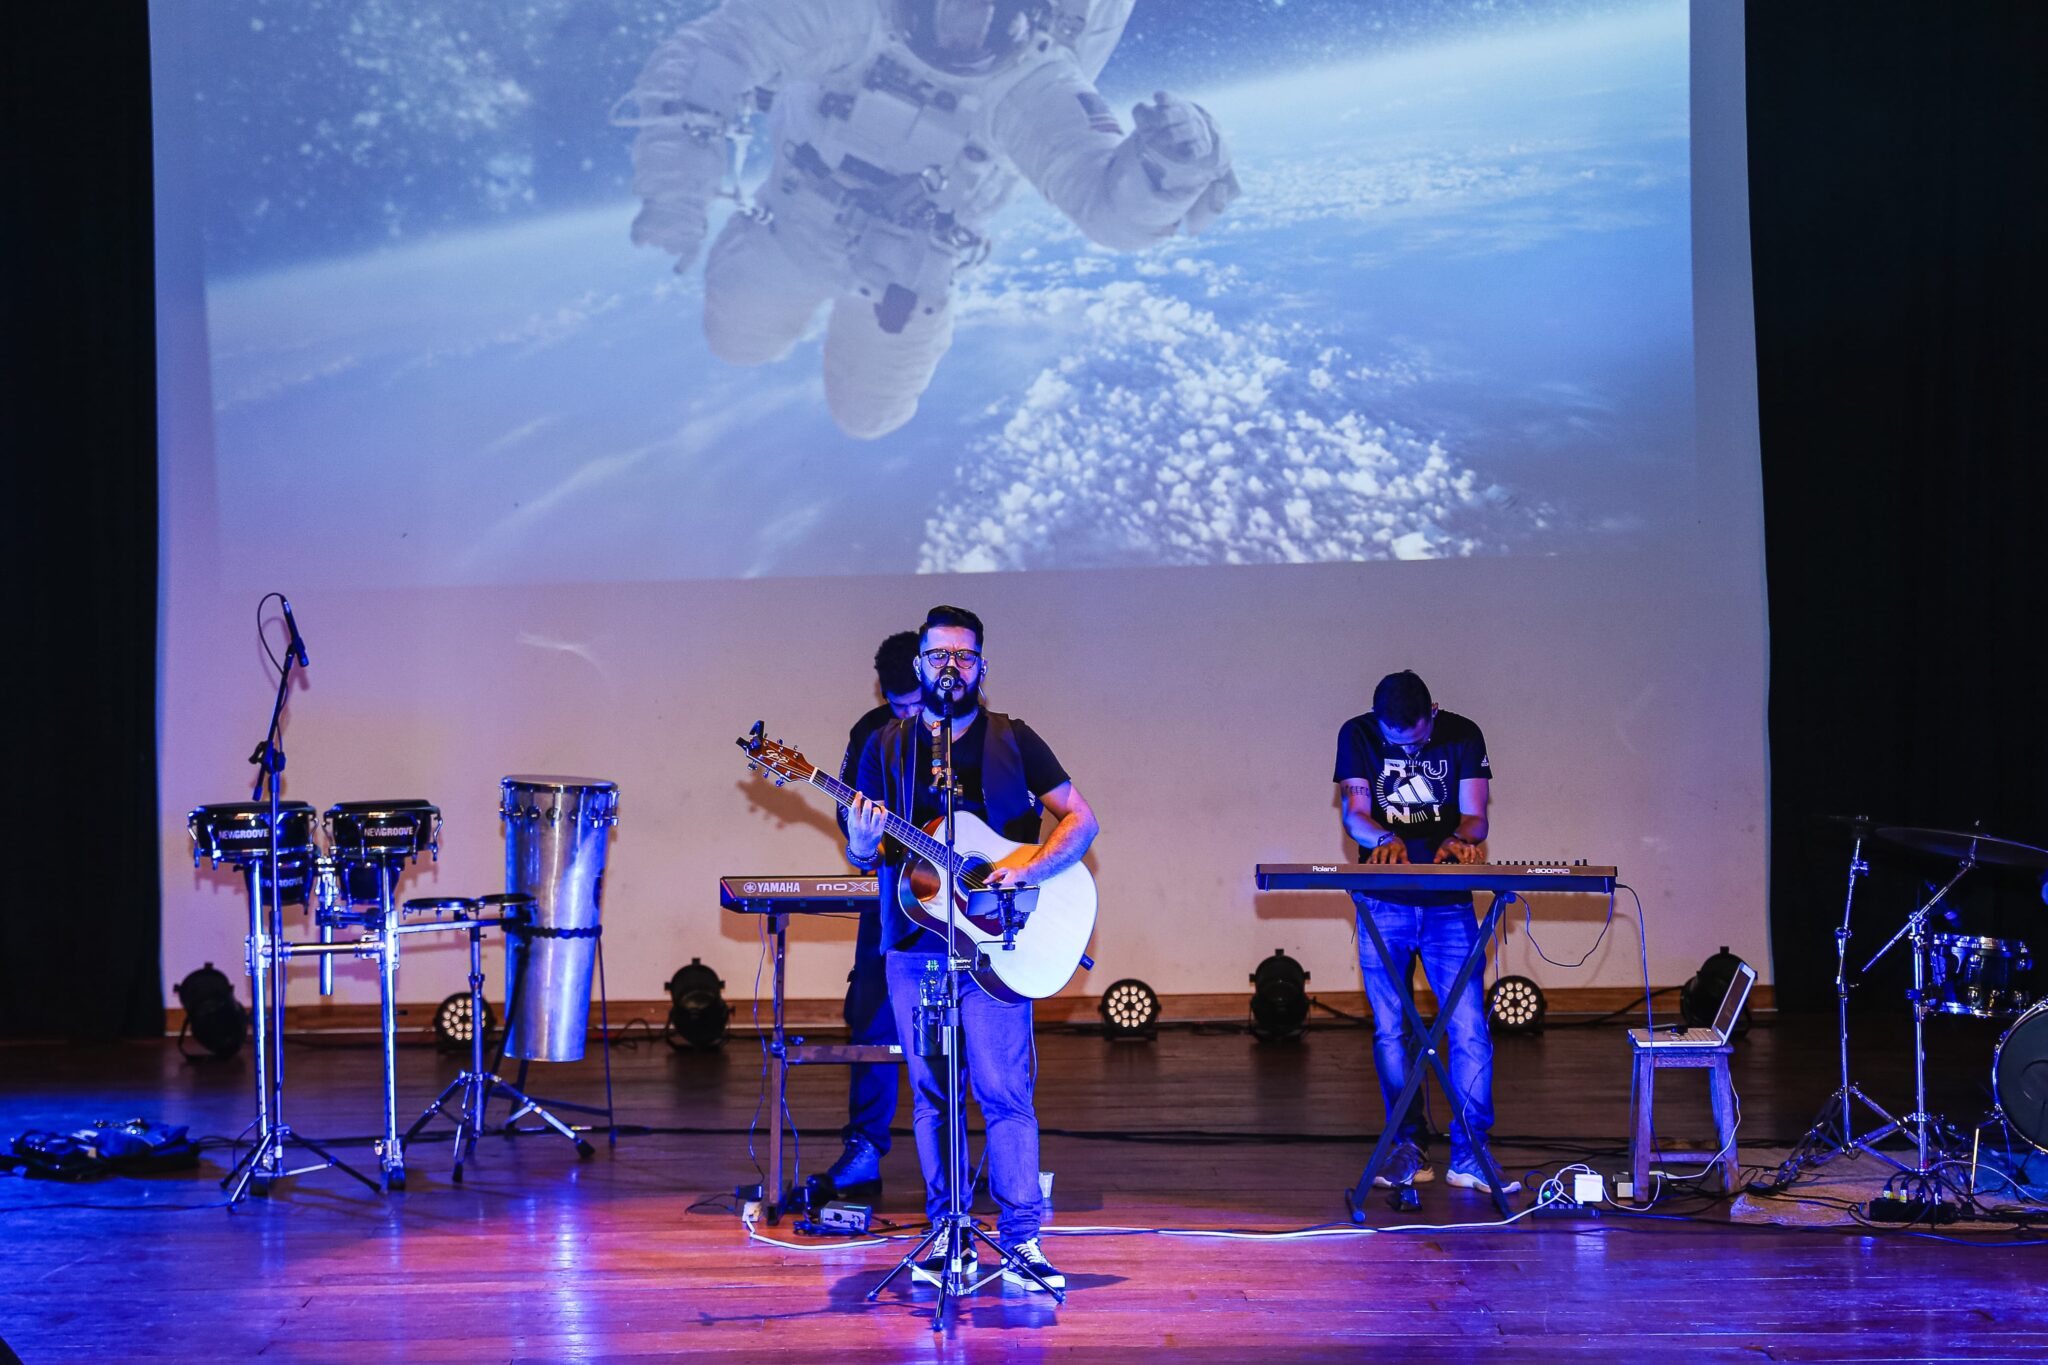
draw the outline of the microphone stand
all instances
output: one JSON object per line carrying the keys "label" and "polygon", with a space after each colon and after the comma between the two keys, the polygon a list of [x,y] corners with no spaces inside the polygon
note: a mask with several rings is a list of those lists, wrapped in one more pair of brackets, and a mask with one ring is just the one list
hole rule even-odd
{"label": "microphone stand", "polygon": [[[265,886],[250,895],[250,924],[247,942],[247,968],[252,984],[252,1014],[257,1106],[257,1142],[221,1181],[231,1210],[249,1191],[266,1195],[273,1180],[336,1167],[377,1191],[378,1185],[318,1144],[292,1131],[282,1115],[283,1068],[282,1033],[285,1003],[283,895],[281,873],[281,775],[287,760],[279,742],[281,717],[301,647],[294,627],[285,654],[267,733],[248,760],[260,767],[250,800],[262,800],[267,789],[269,842],[265,863]],[[322,1160],[289,1170],[285,1166],[287,1143],[296,1142]]]}

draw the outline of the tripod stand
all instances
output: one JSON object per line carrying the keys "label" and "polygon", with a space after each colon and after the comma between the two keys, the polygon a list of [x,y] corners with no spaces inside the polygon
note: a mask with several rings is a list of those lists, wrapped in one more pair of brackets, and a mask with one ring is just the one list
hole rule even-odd
{"label": "tripod stand", "polygon": [[[503,915],[497,919],[470,918],[458,926],[468,929],[470,956],[469,972],[471,1033],[469,1064],[416,1119],[403,1138],[408,1144],[437,1116],[455,1119],[453,1181],[461,1184],[464,1162],[473,1154],[477,1138],[485,1131],[485,1109],[493,1095],[504,1095],[518,1106],[506,1123],[507,1130],[530,1113],[575,1145],[580,1158],[587,1159],[595,1152],[591,1144],[524,1091],[503,1081],[484,1061],[484,978],[481,956],[482,931],[495,926],[510,932],[525,926],[534,897],[516,892],[480,898],[479,903],[500,906]],[[516,1010],[519,990],[525,974],[525,954],[521,958],[507,997],[507,1025]],[[448,1102],[460,1093],[461,1098],[451,1114]],[[500,1052],[492,1065],[501,1064],[503,1041],[501,1035]]]}
{"label": "tripod stand", "polygon": [[[943,863],[938,869],[947,909],[945,969],[928,971],[921,984],[916,1049],[928,1059],[932,1042],[945,1060],[945,1149],[947,1204],[927,1234],[864,1297],[873,1303],[890,1283],[921,1260],[933,1245],[943,1245],[946,1257],[937,1277],[939,1296],[933,1310],[931,1331],[943,1331],[948,1305],[1001,1276],[1006,1270],[1023,1274],[1063,1305],[1065,1292],[1049,1283],[1033,1265],[1007,1251],[974,1221],[968,1207],[971,1196],[961,1072],[961,1003],[964,984],[975,967],[976,944],[957,931],[963,866],[957,851],[956,807],[960,789],[953,761],[953,691],[945,690],[940,724],[933,745],[933,788],[943,799]],[[993,888],[1004,910],[1003,923],[1015,924],[1019,896],[1029,899],[1030,890]],[[997,1254],[997,1266],[983,1274],[974,1248],[977,1239]]]}
{"label": "tripod stand", "polygon": [[[294,663],[307,667],[304,648],[286,603],[285,617],[290,634],[267,732],[249,760],[260,766],[251,801],[267,800],[269,836],[264,854],[250,869],[260,874],[249,879],[249,933],[247,939],[247,968],[251,981],[257,1115],[255,1144],[219,1183],[227,1190],[230,1210],[248,1193],[266,1194],[274,1180],[335,1167],[377,1191],[377,1183],[337,1158],[320,1144],[295,1133],[284,1120],[282,1109],[283,1076],[282,1037],[286,991],[282,877],[280,847],[284,834],[281,812],[281,774],[287,761],[277,739]],[[294,1142],[320,1159],[310,1165],[289,1167],[287,1151]]]}
{"label": "tripod stand", "polygon": [[1968,1189],[1938,1172],[1929,1160],[1929,1131],[1938,1121],[1927,1109],[1925,1065],[1925,1021],[1930,1009],[1926,977],[1929,915],[1975,865],[1974,851],[1965,851],[1954,875],[1924,903],[1915,909],[1895,935],[1864,966],[1865,973],[1903,938],[1911,941],[1913,985],[1910,995],[1914,1022],[1915,1110],[1897,1124],[1915,1130],[1916,1165],[1898,1169],[1918,1185],[1915,1195],[1931,1202],[1947,1191],[1967,1200]]}
{"label": "tripod stand", "polygon": [[[1861,855],[1869,821],[1859,815],[1851,823],[1853,839],[1842,923],[1835,931],[1837,950],[1836,990],[1838,1006],[1838,1033],[1841,1086],[1826,1099],[1813,1123],[1778,1170],[1775,1182],[1780,1187],[1791,1183],[1804,1170],[1816,1169],[1839,1156],[1868,1153],[1901,1172],[1911,1169],[1874,1146],[1904,1125],[1868,1097],[1850,1078],[1847,1012],[1848,993],[1847,956],[1858,879],[1868,873],[1870,864]],[[1858,1135],[1855,1106],[1860,1104],[1884,1121],[1877,1127]]]}

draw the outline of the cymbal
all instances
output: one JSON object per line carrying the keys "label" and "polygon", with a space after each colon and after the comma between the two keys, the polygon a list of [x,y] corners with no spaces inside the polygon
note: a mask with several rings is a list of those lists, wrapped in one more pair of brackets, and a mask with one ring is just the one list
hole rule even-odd
{"label": "cymbal", "polygon": [[2048,868],[2048,849],[1974,832],[1897,826],[1876,829],[1877,837],[1895,845],[1948,858],[2015,867]]}

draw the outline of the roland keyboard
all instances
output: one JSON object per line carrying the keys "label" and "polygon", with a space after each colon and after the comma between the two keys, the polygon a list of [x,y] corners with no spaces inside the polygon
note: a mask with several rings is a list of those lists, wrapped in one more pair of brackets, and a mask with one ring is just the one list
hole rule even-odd
{"label": "roland keyboard", "polygon": [[1255,869],[1258,890],[1332,890],[1370,894],[1429,891],[1513,893],[1570,892],[1612,895],[1617,879],[1617,868],[1576,862],[1530,862],[1466,864],[1363,863],[1298,864],[1261,863]]}
{"label": "roland keyboard", "polygon": [[742,913],[769,914],[833,914],[855,912],[879,905],[878,883],[876,877],[844,875],[810,876],[785,875],[729,876],[720,877],[720,903],[723,908]]}

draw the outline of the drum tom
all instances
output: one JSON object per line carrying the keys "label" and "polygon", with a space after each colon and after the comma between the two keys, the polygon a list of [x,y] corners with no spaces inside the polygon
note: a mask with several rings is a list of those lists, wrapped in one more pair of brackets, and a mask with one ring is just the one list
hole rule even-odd
{"label": "drum tom", "polygon": [[[195,866],[203,856],[216,864],[224,861],[240,864],[267,861],[271,851],[270,807],[267,801],[202,805],[188,814],[188,832],[192,840]],[[315,808],[303,801],[284,801],[279,804],[278,856],[303,858],[314,851]]]}
{"label": "drum tom", "polygon": [[2031,966],[2027,945],[2021,941],[1955,934],[1935,934],[1929,938],[1927,984],[1922,998],[1929,1009],[1946,1014],[1993,1018],[2019,1016],[2027,1010],[2030,1001],[2020,983]]}
{"label": "drum tom", "polygon": [[1993,1100],[2011,1128],[2038,1150],[2048,1153],[2048,1000],[2029,1008],[2002,1036],[1993,1060]]}
{"label": "drum tom", "polygon": [[340,861],[408,860],[423,852],[437,855],[441,820],[438,807],[421,800],[390,800],[340,803],[326,811],[329,851]]}
{"label": "drum tom", "polygon": [[513,995],[507,1014],[507,1055],[524,1060],[575,1061],[584,1055],[600,921],[602,885],[611,828],[618,823],[618,792],[614,783],[598,779],[530,775],[505,777],[501,783],[501,812],[505,828],[507,890],[532,899],[523,923],[506,927],[507,984]]}

